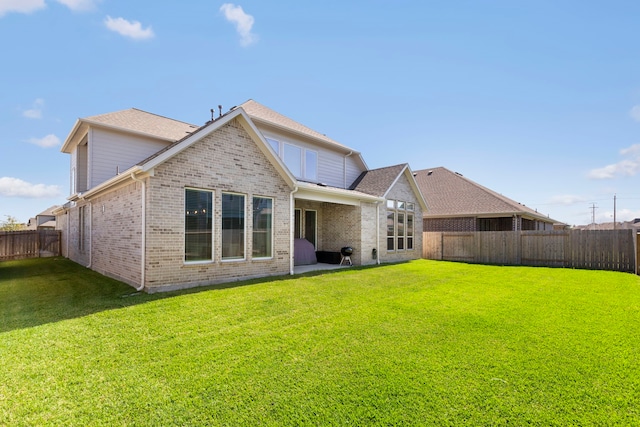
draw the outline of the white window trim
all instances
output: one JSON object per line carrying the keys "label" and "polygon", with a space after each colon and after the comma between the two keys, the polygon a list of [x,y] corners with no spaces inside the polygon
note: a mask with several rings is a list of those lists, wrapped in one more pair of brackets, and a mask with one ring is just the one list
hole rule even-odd
{"label": "white window trim", "polygon": [[195,191],[208,192],[212,194],[212,214],[211,237],[211,260],[204,260],[186,261],[186,220],[184,214],[182,227],[183,233],[182,245],[183,263],[185,265],[193,265],[210,264],[215,263],[215,223],[216,225],[215,216],[215,190],[203,188],[189,187],[185,187],[183,193],[184,200],[183,201],[183,209],[186,209],[186,191],[189,190]]}
{"label": "white window trim", "polygon": [[247,209],[248,205],[247,200],[247,194],[234,192],[223,191],[221,194],[221,198],[220,229],[221,234],[223,233],[222,225],[223,221],[222,196],[225,194],[243,196],[245,201],[244,206],[244,228],[243,233],[244,237],[243,242],[243,258],[223,258],[222,251],[223,239],[221,235],[221,252],[220,254],[221,262],[225,263],[230,262],[242,262],[247,261]]}
{"label": "white window trim", "polygon": [[[271,235],[271,256],[259,257],[253,257],[252,255],[252,260],[260,261],[263,260],[270,260],[274,258],[275,248],[274,239],[275,241],[275,229],[274,231],[275,222],[274,217],[275,219],[274,211],[275,213],[275,198],[267,196],[253,195],[251,200],[252,202],[252,210],[254,198],[270,199],[272,212],[271,213],[271,225],[270,229]],[[254,245],[254,241],[253,234],[255,230],[255,225],[253,222],[253,215],[251,215],[252,224],[252,249]]]}

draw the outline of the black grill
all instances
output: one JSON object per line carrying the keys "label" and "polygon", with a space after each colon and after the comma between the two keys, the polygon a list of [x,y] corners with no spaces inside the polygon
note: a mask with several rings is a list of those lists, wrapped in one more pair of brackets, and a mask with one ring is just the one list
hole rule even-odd
{"label": "black grill", "polygon": [[351,256],[353,252],[353,248],[351,247],[342,247],[341,250],[341,254],[344,256]]}

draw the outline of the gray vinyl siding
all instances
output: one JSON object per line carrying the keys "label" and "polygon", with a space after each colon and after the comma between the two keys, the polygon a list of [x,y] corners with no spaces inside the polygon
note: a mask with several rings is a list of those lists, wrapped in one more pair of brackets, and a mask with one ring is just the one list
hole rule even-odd
{"label": "gray vinyl siding", "polygon": [[156,140],[139,136],[133,136],[122,133],[98,129],[92,129],[90,143],[91,170],[90,187],[91,188],[115,176],[119,172],[124,171],[167,146],[169,142]]}
{"label": "gray vinyl siding", "polygon": [[[341,188],[348,188],[355,179],[364,171],[357,163],[354,156],[350,156],[345,158],[345,154],[302,140],[293,138],[287,135],[279,134],[272,132],[265,132],[264,137],[276,140],[282,143],[288,143],[317,152],[318,156],[318,177],[317,182],[325,184],[329,186]],[[345,163],[346,165],[346,184],[345,181]]]}

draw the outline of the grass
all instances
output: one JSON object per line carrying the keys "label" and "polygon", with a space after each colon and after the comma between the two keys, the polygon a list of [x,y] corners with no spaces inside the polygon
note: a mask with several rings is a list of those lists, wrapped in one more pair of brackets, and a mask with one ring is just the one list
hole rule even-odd
{"label": "grass", "polygon": [[0,262],[0,425],[274,425],[632,425],[640,423],[640,279],[634,275],[601,271],[485,266],[422,260],[373,268],[347,269],[327,274],[246,282],[233,285],[157,295],[133,294],[133,289],[60,258]]}

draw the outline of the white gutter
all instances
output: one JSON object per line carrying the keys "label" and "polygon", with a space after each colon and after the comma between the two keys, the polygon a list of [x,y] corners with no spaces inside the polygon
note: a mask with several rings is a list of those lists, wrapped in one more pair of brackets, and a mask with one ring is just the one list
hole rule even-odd
{"label": "white gutter", "polygon": [[353,154],[353,151],[351,151],[343,157],[343,180],[344,184],[343,188],[346,189],[347,189],[347,179],[346,174],[347,176],[346,169],[346,159]]}
{"label": "white gutter", "polygon": [[138,291],[142,291],[145,286],[145,280],[146,248],[146,185],[144,180],[135,177],[134,172],[131,172],[130,177],[135,181],[141,183],[142,187],[142,194],[141,198],[142,202],[141,209],[141,219],[142,223],[141,227],[142,231],[141,236],[141,283],[139,287],[135,288],[137,292]]}
{"label": "white gutter", "polygon": [[295,225],[295,202],[294,195],[298,190],[298,186],[296,185],[290,194],[290,275],[294,275],[294,247]]}

